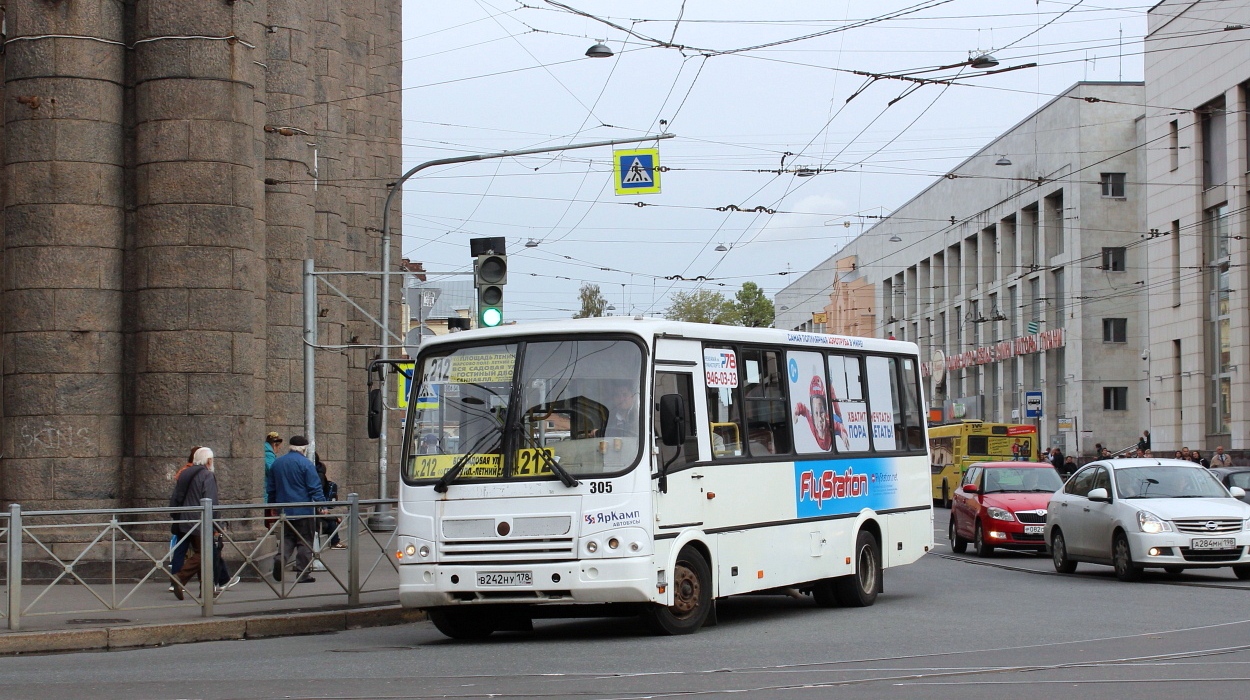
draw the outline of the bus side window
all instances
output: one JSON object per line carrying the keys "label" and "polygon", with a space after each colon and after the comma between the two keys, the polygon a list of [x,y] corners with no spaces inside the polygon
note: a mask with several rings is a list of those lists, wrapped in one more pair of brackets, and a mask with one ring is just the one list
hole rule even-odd
{"label": "bus side window", "polygon": [[791,427],[783,386],[784,376],[780,351],[771,350],[745,349],[742,364],[746,374],[745,406],[746,410],[748,449],[753,456],[791,453]]}
{"label": "bus side window", "polygon": [[738,357],[734,349],[725,347],[704,347],[707,418],[713,459],[737,458],[744,454],[742,423],[742,403]]}
{"label": "bus side window", "polygon": [[[698,434],[698,422],[694,416],[693,379],[692,374],[669,372],[657,372],[655,376],[655,384],[653,408],[653,422],[655,437],[660,437],[659,397],[669,394],[678,394],[683,397],[686,407],[687,438],[681,449],[682,453],[678,463],[683,464],[693,463],[699,459]],[[664,445],[657,440],[660,448],[661,457],[664,464],[672,459],[677,448]]]}
{"label": "bus side window", "polygon": [[916,372],[917,367],[911,358],[904,358],[902,362],[903,412],[903,420],[906,439],[906,448],[914,450],[925,450],[925,434],[923,416],[919,391],[919,379]]}

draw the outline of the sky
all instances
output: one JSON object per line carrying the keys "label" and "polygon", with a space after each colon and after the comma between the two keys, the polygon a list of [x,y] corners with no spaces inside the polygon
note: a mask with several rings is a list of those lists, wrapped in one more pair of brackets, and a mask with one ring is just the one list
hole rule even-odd
{"label": "sky", "polygon": [[[1078,80],[1141,81],[1146,2],[1127,0],[918,0],[756,2],[745,0],[460,0],[403,4],[403,168],[434,159],[631,138],[653,138],[617,148],[660,148],[661,193],[626,196],[614,194],[611,146],[493,159],[423,170],[404,186],[403,255],[433,271],[470,271],[469,238],[503,235],[508,240],[509,276],[505,291],[505,320],[521,322],[572,317],[581,283],[596,283],[618,314],[663,314],[673,293],[706,289],[730,295],[751,280],[771,295],[828,257],[881,216],[888,213]],[[970,57],[989,52],[999,61],[995,75],[966,65]],[[615,54],[609,58],[587,58],[586,49],[602,40]],[[945,79],[924,84],[883,75]]]}

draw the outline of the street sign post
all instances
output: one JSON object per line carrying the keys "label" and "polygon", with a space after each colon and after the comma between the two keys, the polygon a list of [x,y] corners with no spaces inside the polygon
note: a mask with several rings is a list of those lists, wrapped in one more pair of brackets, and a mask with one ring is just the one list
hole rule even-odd
{"label": "street sign post", "polygon": [[1030,418],[1039,418],[1043,416],[1043,394],[1039,391],[1030,391],[1025,393],[1025,417]]}

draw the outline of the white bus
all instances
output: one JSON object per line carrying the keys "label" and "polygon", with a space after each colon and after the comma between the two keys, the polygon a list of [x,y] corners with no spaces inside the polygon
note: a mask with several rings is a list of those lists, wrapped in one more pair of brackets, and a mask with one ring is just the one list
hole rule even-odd
{"label": "white bus", "polygon": [[639,613],[658,634],[692,633],[709,620],[717,598],[746,593],[803,591],[819,605],[871,606],[881,588],[882,569],[914,562],[933,545],[929,467],[917,349],[911,342],[626,318],[602,318],[527,324],[458,333],[424,341],[405,430],[397,537],[401,604],[427,610],[437,629],[454,638],[480,638],[499,630],[529,630],[533,618]]}

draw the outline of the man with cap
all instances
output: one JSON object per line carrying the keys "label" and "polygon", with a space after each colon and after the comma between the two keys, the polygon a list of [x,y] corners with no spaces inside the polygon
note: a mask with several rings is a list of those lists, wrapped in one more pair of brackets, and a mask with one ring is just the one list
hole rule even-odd
{"label": "man with cap", "polygon": [[[325,502],[325,496],[314,464],[306,455],[310,442],[302,434],[291,437],[289,452],[275,460],[266,478],[266,490],[269,503]],[[307,573],[312,558],[310,546],[314,539],[313,506],[283,508],[288,520],[283,531],[282,556],[274,560],[273,579],[281,581],[283,565],[294,552],[296,569],[301,574],[296,583],[310,583],[316,580]]]}

